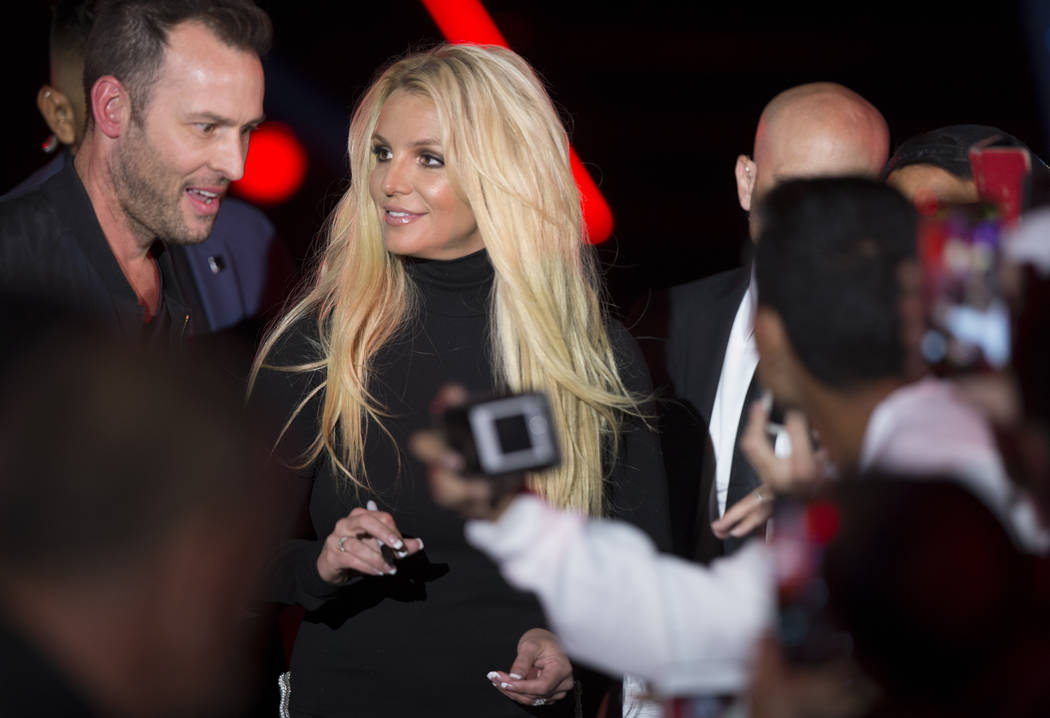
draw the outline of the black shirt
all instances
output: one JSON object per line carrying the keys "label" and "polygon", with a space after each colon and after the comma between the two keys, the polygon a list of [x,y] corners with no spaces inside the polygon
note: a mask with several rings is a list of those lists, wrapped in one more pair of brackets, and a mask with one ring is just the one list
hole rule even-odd
{"label": "black shirt", "polygon": [[[533,595],[510,589],[490,560],[464,542],[462,519],[433,503],[421,465],[399,449],[413,432],[430,426],[429,403],[443,384],[454,381],[477,393],[494,389],[488,342],[488,308],[494,273],[485,250],[450,262],[408,260],[408,273],[421,298],[419,314],[375,357],[372,391],[392,415],[385,423],[394,440],[370,425],[364,447],[369,481],[375,491],[355,497],[352,489],[342,487],[327,459],[321,458],[303,474],[310,487],[309,513],[315,537],[286,543],[275,565],[274,600],[303,605],[308,610],[294,649],[292,664],[292,708],[295,715],[405,716],[409,715],[514,716],[529,712],[491,687],[485,677],[490,670],[508,670],[516,655],[517,640],[529,628],[546,626],[540,607]],[[316,559],[335,522],[371,498],[393,515],[402,534],[424,538],[425,551],[399,563],[396,577],[361,577],[340,588],[326,584],[316,573]],[[607,488],[614,514],[634,521],[665,547],[668,543],[662,463],[656,436],[638,422],[626,427]],[[648,376],[636,346],[618,322],[609,329],[625,380],[634,391],[648,392]],[[318,379],[318,375],[269,372],[262,373],[256,391],[285,396],[285,417]],[[282,340],[269,364],[288,365],[316,358],[316,319],[310,319]],[[303,410],[284,447],[285,456],[298,454],[316,433],[319,399]],[[545,710],[547,715],[572,714],[571,698]]]}

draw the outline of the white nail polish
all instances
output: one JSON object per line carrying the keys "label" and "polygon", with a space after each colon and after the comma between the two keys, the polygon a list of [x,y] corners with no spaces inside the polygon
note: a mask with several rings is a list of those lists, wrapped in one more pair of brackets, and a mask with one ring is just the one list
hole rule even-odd
{"label": "white nail polish", "polygon": [[508,683],[505,682],[501,683],[501,688],[506,689],[512,688],[510,687],[512,686]]}
{"label": "white nail polish", "polygon": [[515,673],[509,673],[510,677],[516,680],[522,680],[523,676],[520,675]]}
{"label": "white nail polish", "polygon": [[486,674],[486,678],[491,682],[495,682],[495,681],[498,677],[498,673],[494,671],[492,671]]}
{"label": "white nail polish", "polygon": [[369,500],[366,505],[366,508],[371,511],[376,511],[378,507],[377,506],[376,502],[373,500]]}
{"label": "white nail polish", "polygon": [[407,557],[408,553],[407,549],[402,551],[398,551],[396,554],[397,558],[401,559]]}
{"label": "white nail polish", "polygon": [[399,550],[404,548],[404,543],[399,539],[395,539],[395,541],[390,544],[391,548]]}

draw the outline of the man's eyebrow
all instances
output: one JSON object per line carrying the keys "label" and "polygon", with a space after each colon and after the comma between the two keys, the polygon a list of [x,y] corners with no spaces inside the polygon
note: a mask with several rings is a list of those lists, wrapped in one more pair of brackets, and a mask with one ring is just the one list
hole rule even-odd
{"label": "man's eyebrow", "polygon": [[[239,124],[228,118],[209,112],[201,112],[199,113],[191,113],[189,117],[190,121],[196,122],[200,121],[221,126],[235,126]],[[261,115],[243,124],[245,126],[256,127],[266,120],[265,115]]]}

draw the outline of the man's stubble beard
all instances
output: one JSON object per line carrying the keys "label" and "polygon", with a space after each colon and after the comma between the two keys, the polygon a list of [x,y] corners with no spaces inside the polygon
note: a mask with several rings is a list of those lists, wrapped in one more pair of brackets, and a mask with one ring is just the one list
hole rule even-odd
{"label": "man's stubble beard", "polygon": [[110,162],[110,169],[120,206],[133,231],[144,243],[159,239],[171,244],[188,245],[200,243],[208,238],[214,221],[214,217],[201,232],[193,233],[187,225],[181,209],[181,203],[185,188],[180,180],[177,185],[165,186],[175,174],[164,163],[160,154],[149,141],[144,129],[133,119],[126,134]]}

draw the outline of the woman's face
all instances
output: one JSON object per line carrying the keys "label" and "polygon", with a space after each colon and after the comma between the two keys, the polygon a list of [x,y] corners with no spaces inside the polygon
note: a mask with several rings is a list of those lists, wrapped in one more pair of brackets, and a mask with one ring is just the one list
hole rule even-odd
{"label": "woman's face", "polygon": [[400,90],[391,94],[383,106],[372,140],[376,163],[369,179],[369,191],[379,213],[384,243],[388,251],[395,254],[430,259],[455,259],[482,249],[484,245],[471,208],[454,191],[445,169],[443,140],[435,106],[428,98]]}

